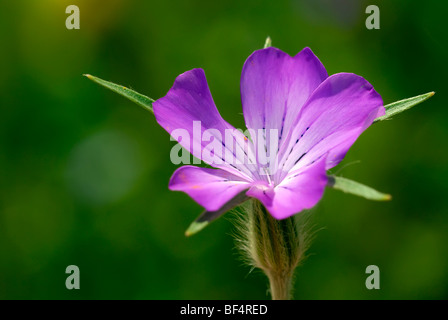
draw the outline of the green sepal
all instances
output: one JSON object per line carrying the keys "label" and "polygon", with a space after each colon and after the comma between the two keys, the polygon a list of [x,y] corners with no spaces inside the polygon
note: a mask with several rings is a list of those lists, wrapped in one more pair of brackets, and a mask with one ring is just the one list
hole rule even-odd
{"label": "green sepal", "polygon": [[188,237],[200,231],[206,227],[209,223],[209,221],[205,221],[201,222],[193,221],[195,222],[192,222],[187,230],[186,229],[185,236],[187,236]]}
{"label": "green sepal", "polygon": [[346,178],[334,176],[328,176],[328,186],[341,191],[351,194],[366,198],[367,199],[377,201],[388,201],[392,199],[391,195],[380,192],[372,188],[352,180]]}
{"label": "green sepal", "polygon": [[383,116],[377,118],[374,122],[376,122],[388,119],[397,114],[407,110],[416,105],[428,99],[433,96],[436,92],[430,92],[425,94],[424,94],[410,98],[394,102],[385,106],[384,106],[386,110],[386,114]]}
{"label": "green sepal", "polygon": [[264,48],[267,48],[272,46],[272,41],[270,37],[268,36],[265,41]]}
{"label": "green sepal", "polygon": [[87,78],[106,88],[123,96],[147,110],[153,113],[153,109],[152,104],[155,100],[152,99],[133,90],[123,86],[96,77],[89,74],[84,74]]}
{"label": "green sepal", "polygon": [[205,211],[194,221],[191,224],[185,233],[186,236],[190,236],[200,231],[204,228],[211,222],[218,218],[228,211],[234,208],[250,198],[246,195],[246,189],[238,194],[236,196],[226,203],[219,209],[215,211]]}

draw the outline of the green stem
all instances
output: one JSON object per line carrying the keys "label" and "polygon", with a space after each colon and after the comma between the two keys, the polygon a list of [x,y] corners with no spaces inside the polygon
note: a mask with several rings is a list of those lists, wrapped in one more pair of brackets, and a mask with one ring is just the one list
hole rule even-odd
{"label": "green stem", "polygon": [[290,300],[294,297],[292,295],[293,279],[293,275],[268,275],[272,300]]}
{"label": "green stem", "polygon": [[244,250],[247,254],[252,264],[263,271],[269,279],[270,287],[270,292],[273,300],[287,300],[292,299],[292,290],[295,270],[304,257],[304,254],[308,246],[309,238],[304,230],[306,220],[298,223],[296,215],[282,220],[277,220],[270,215],[259,201],[255,200],[251,200],[248,209],[247,207],[248,219],[246,229],[242,232],[245,238],[245,243]]}

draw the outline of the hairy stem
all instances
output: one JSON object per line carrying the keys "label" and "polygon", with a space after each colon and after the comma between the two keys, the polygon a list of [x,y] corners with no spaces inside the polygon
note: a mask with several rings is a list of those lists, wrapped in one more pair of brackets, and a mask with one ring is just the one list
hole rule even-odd
{"label": "hairy stem", "polygon": [[246,214],[243,219],[239,224],[239,233],[242,238],[240,242],[247,261],[254,267],[261,269],[269,279],[270,291],[273,300],[288,300],[293,298],[292,292],[294,280],[294,273],[296,268],[305,257],[305,253],[310,243],[310,235],[307,231],[307,220],[299,218],[297,215],[281,220],[277,220],[270,215],[259,201],[255,200],[250,200],[245,208]]}
{"label": "hairy stem", "polygon": [[268,275],[271,296],[273,300],[291,300],[293,297],[292,293],[293,279],[293,275]]}

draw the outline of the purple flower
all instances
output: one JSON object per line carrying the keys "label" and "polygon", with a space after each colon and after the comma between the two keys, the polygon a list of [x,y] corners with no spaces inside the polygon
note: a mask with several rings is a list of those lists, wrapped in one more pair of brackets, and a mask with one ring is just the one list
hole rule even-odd
{"label": "purple flower", "polygon": [[[216,169],[185,165],[175,171],[169,183],[169,189],[185,192],[209,212],[219,214],[249,197],[259,199],[274,218],[282,219],[314,206],[321,198],[328,180],[326,172],[341,161],[350,147],[364,130],[377,118],[385,114],[382,98],[365,79],[355,74],[341,73],[329,76],[322,64],[308,47],[292,57],[276,48],[271,47],[254,52],[244,64],[241,80],[241,95],[245,123],[251,134],[249,139],[225,121],[220,115],[215,105],[202,69],[193,69],[178,76],[173,86],[166,95],[153,103],[154,112],[157,122],[193,155]],[[180,129],[189,133],[189,137],[180,139],[175,131]]]}

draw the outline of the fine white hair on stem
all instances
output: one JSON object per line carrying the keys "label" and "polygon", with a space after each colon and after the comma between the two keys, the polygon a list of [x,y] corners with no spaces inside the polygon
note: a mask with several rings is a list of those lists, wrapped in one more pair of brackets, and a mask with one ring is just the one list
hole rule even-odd
{"label": "fine white hair on stem", "polygon": [[250,273],[256,268],[262,270],[265,275],[269,278],[270,286],[270,292],[273,299],[291,299],[292,293],[295,270],[307,257],[306,253],[309,248],[317,230],[311,222],[311,211],[305,211],[288,218],[282,220],[278,220],[272,217],[258,200],[253,199],[246,202],[236,210],[235,209],[232,221],[235,227],[234,235],[236,246],[242,257],[243,262],[251,267]]}

